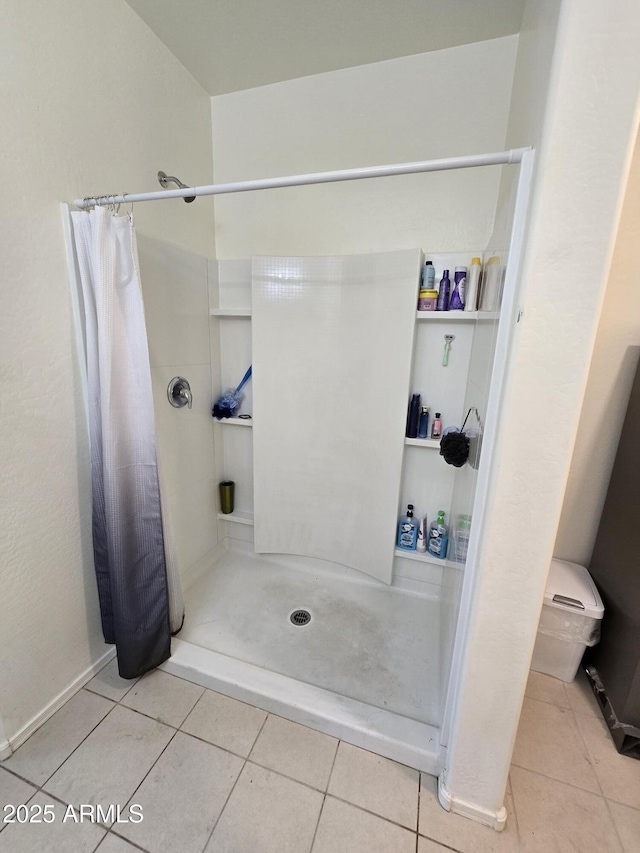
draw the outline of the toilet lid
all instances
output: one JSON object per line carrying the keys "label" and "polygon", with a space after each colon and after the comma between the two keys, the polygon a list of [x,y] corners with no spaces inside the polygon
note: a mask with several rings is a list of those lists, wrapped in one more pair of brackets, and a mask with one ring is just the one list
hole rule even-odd
{"label": "toilet lid", "polygon": [[599,593],[592,578],[585,567],[577,564],[552,558],[545,594],[545,604],[572,612],[580,612],[593,618],[602,618],[604,607]]}

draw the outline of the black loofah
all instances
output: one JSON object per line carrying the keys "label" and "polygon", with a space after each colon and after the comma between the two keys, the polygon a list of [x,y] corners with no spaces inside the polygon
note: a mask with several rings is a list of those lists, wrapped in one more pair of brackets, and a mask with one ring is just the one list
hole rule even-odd
{"label": "black loofah", "polygon": [[440,454],[444,459],[446,463],[458,468],[462,467],[468,460],[470,443],[469,439],[463,432],[451,431],[442,437],[440,444]]}

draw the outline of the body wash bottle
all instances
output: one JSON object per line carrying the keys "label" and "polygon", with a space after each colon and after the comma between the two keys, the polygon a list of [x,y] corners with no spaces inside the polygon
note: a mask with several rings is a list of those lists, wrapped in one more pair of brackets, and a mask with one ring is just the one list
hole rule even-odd
{"label": "body wash bottle", "polygon": [[420,439],[427,439],[428,434],[429,407],[421,407],[417,437]]}
{"label": "body wash bottle", "polygon": [[427,516],[420,518],[418,526],[417,534],[416,551],[423,553],[427,551],[427,539],[428,535],[427,522]]}
{"label": "body wash bottle", "polygon": [[441,414],[436,411],[432,424],[431,439],[437,439],[441,437],[442,426],[441,419]]}
{"label": "body wash bottle", "polygon": [[432,522],[429,528],[428,549],[429,553],[438,558],[445,560],[448,546],[448,526],[444,523],[445,511],[438,511],[438,515],[436,520]]}
{"label": "body wash bottle", "polygon": [[455,268],[454,279],[454,287],[451,296],[449,306],[449,310],[464,310],[465,304],[465,295],[467,268],[463,266],[458,266]]}
{"label": "body wash bottle", "polygon": [[413,516],[413,505],[409,503],[406,514],[400,517],[398,525],[397,543],[397,547],[403,550],[416,550],[417,538],[417,523]]}
{"label": "body wash bottle", "polygon": [[476,311],[477,307],[480,281],[481,265],[481,261],[480,257],[472,257],[471,264],[469,270],[464,302],[464,311]]}

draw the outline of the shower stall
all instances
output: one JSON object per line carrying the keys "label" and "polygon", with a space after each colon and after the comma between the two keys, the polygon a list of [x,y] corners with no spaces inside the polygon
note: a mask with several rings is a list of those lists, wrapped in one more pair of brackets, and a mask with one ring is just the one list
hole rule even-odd
{"label": "shower stall", "polygon": [[[181,499],[180,490],[166,497],[166,508],[176,533],[185,600],[185,622],[162,669],[434,775],[439,775],[455,703],[464,633],[474,594],[474,574],[482,549],[483,523],[510,349],[518,324],[518,276],[534,152],[522,149],[463,164],[492,171],[500,192],[490,242],[442,252],[427,242],[420,248],[346,256],[203,259],[141,236],[138,242],[152,366],[159,453],[164,468],[179,469],[191,418],[200,417],[200,430],[214,400],[254,365],[239,414],[207,425],[215,481],[235,482],[235,507],[229,515],[216,506],[217,488],[208,479],[206,529],[192,519],[203,517],[202,505]],[[437,281],[445,270],[468,265],[473,257],[496,258],[496,299],[486,299],[475,312],[416,312],[420,273],[426,257],[434,263]],[[210,366],[176,352],[171,361],[191,384],[194,408],[168,406],[166,358],[153,359],[183,322],[179,311],[181,285],[196,289],[207,313]],[[406,406],[412,393],[421,393],[432,417],[440,411],[444,427],[460,427],[470,410],[470,461],[459,469],[444,463],[437,440],[405,437]],[[431,522],[444,509],[452,531],[447,559],[395,548],[397,518],[409,502]],[[241,191],[227,185],[125,197],[128,201]],[[348,177],[300,176],[305,184],[417,172],[380,170]],[[463,551],[454,537],[459,516],[471,517],[470,535]],[[296,185],[295,179],[255,182],[255,190]],[[444,359],[445,337],[451,349]]]}

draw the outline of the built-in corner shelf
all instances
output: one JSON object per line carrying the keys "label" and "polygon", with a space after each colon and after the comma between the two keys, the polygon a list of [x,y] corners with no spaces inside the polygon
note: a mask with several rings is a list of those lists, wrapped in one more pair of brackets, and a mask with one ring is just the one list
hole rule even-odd
{"label": "built-in corner shelf", "polygon": [[249,308],[244,309],[238,308],[215,308],[210,311],[212,316],[227,317],[251,317],[251,309]]}
{"label": "built-in corner shelf", "polygon": [[429,439],[409,438],[405,438],[405,445],[435,449],[440,449],[440,439]]}
{"label": "built-in corner shelf", "polygon": [[221,425],[235,426],[246,427],[253,427],[253,419],[248,419],[236,417],[232,417],[230,418],[223,418],[219,420],[215,418],[215,422]]}
{"label": "built-in corner shelf", "polygon": [[417,311],[416,316],[417,320],[458,322],[471,321],[476,321],[481,314],[477,311],[460,311],[455,310],[451,311]]}
{"label": "built-in corner shelf", "polygon": [[415,561],[427,563],[442,566],[446,565],[446,561],[433,556],[426,552],[418,552],[414,550],[405,550],[396,548],[394,552],[394,556]]}
{"label": "built-in corner shelf", "polygon": [[252,526],[254,525],[254,518],[252,513],[236,510],[232,513],[224,513],[218,512],[216,517],[220,520],[232,522]]}

